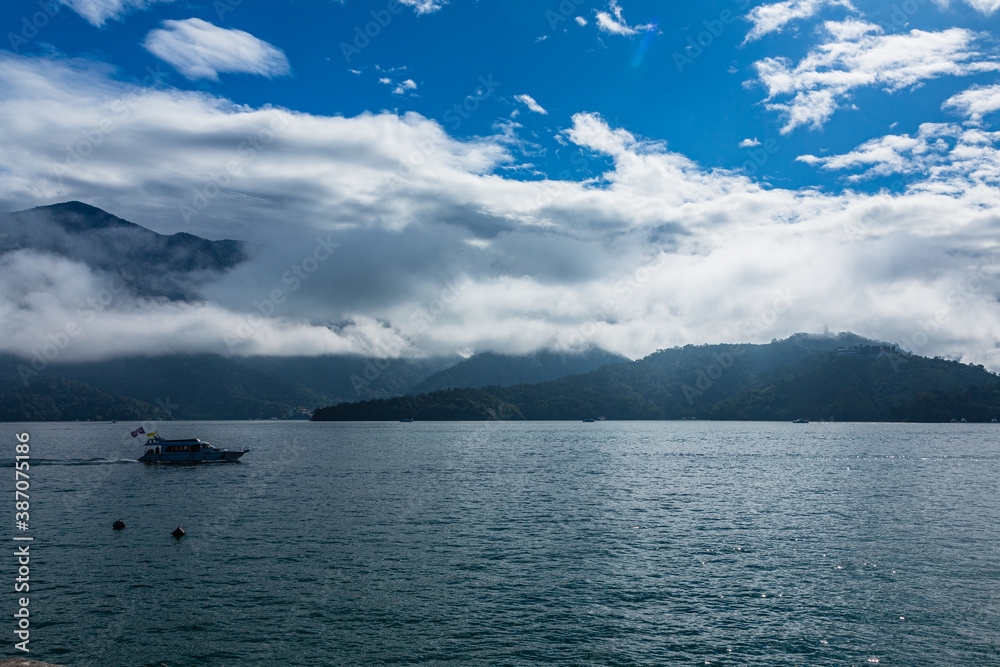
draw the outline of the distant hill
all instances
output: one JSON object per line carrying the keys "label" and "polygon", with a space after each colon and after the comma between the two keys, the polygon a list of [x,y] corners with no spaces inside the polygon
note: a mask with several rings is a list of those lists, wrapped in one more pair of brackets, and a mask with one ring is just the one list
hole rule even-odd
{"label": "distant hill", "polygon": [[144,402],[129,398],[114,396],[80,383],[52,375],[32,384],[0,394],[0,421],[107,421],[111,420],[134,421],[161,419],[168,418],[163,410]]}
{"label": "distant hill", "polygon": [[417,394],[452,388],[479,388],[489,386],[510,386],[518,384],[543,382],[560,378],[568,375],[586,373],[611,363],[629,363],[630,359],[599,349],[592,349],[579,353],[560,353],[549,351],[541,351],[528,355],[506,355],[494,353],[480,353],[436,373],[410,389],[408,393]]}
{"label": "distant hill", "polygon": [[[354,356],[229,358],[211,354],[124,358],[100,362],[52,363],[39,374],[28,373],[29,388],[45,379],[58,377],[73,381],[71,387],[130,397],[160,407],[177,419],[243,419],[281,417],[300,406],[310,409],[331,403],[403,395],[411,386],[454,361],[443,358],[424,360],[373,360]],[[5,407],[3,393],[25,387],[19,368],[30,368],[30,363],[11,355],[0,355],[0,412]]]}
{"label": "distant hill", "polygon": [[[579,419],[603,416],[609,419],[678,419],[689,417],[704,419],[790,420],[799,417],[852,421],[889,420],[926,421],[932,409],[936,421],[967,416],[955,414],[942,418],[966,394],[976,399],[977,415],[1000,414],[999,378],[981,367],[901,353],[897,346],[848,334],[825,336],[799,334],[767,345],[704,345],[662,350],[634,363],[609,365],[592,372],[543,383],[464,390],[462,401],[487,404],[494,400],[509,406],[508,414],[520,414],[529,419]],[[405,412],[446,413],[456,396],[445,392],[432,392],[402,399],[330,406],[315,413],[316,420],[395,419]]]}
{"label": "distant hill", "polygon": [[[844,420],[949,421],[953,418],[984,422],[1000,415],[1000,378],[980,367],[901,353],[896,346],[850,334],[815,336],[801,334],[765,345],[692,345],[659,351],[639,361],[612,363],[591,371],[540,383],[451,389],[405,396],[427,380],[449,376],[444,371],[454,359],[378,360],[355,357],[231,358],[208,354],[138,357],[91,363],[52,363],[25,385],[18,369],[27,362],[11,355],[0,355],[0,419],[7,421],[42,419],[127,419],[156,410],[161,419],[241,419],[281,417],[297,407],[331,406],[318,411],[316,419],[575,419],[603,417],[610,419],[711,419],[790,420],[798,417]],[[538,357],[504,358],[494,354],[458,370],[454,377],[507,377],[499,366],[512,365],[516,374],[530,372],[536,359],[546,359],[544,353]],[[573,365],[549,358],[533,367],[540,373],[569,368]]]}
{"label": "distant hill", "polygon": [[[63,363],[53,362],[38,377],[61,377],[73,381],[78,388],[86,387],[115,395],[130,397],[163,408],[175,419],[244,419],[280,417],[301,406],[310,409],[331,404],[403,396],[430,377],[454,365],[457,358],[439,357],[424,359],[371,359],[355,356],[287,357],[226,357],[210,354],[193,354],[150,357],[131,357],[99,362]],[[606,360],[622,359],[605,352],[584,357],[545,355],[505,358],[499,365],[508,364],[512,373],[558,375]],[[18,368],[27,364],[24,360],[8,355],[0,355],[0,394],[24,386]],[[496,377],[503,374],[471,364],[466,370],[472,369],[481,377]],[[36,381],[33,375],[28,379],[32,385]]]}
{"label": "distant hill", "polygon": [[[981,367],[940,359],[932,359],[910,355],[860,356],[829,354],[803,359],[771,379],[766,386],[747,390],[722,401],[704,413],[706,417],[718,419],[790,420],[800,417],[823,420],[854,421],[948,421],[952,418],[972,417],[961,403],[953,400],[968,390],[1000,383],[996,376]],[[979,422],[1000,416],[1000,402],[994,402],[996,409],[979,413]],[[938,402],[951,402],[948,412],[931,411],[931,395]]]}
{"label": "distant hill", "polygon": [[0,235],[4,236],[0,254],[26,249],[53,254],[84,263],[96,270],[119,276],[135,293],[144,296],[164,296],[173,300],[192,300],[198,298],[200,286],[209,278],[234,267],[248,258],[244,242],[232,240],[211,241],[183,232],[168,236],[159,234],[82,202],[72,201],[11,213],[0,213]]}
{"label": "distant hill", "polygon": [[427,394],[341,404],[321,411],[313,419],[317,421],[397,421],[411,418],[420,421],[491,421],[524,420],[524,416],[517,407],[499,398],[490,392],[478,389],[450,389]]}
{"label": "distant hill", "polygon": [[421,359],[372,359],[350,355],[333,355],[317,357],[246,357],[239,361],[247,367],[289,383],[298,383],[327,398],[327,402],[356,401],[399,396],[410,393],[415,386],[434,374],[455,364],[458,357],[436,357]]}

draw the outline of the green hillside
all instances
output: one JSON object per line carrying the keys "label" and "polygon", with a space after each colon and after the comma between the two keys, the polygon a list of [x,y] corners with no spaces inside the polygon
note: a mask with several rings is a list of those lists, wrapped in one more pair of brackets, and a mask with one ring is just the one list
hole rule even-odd
{"label": "green hillside", "polygon": [[[603,416],[609,419],[667,419],[790,420],[800,417],[854,421],[949,421],[952,417],[988,421],[1000,413],[1000,379],[983,368],[941,359],[930,359],[902,353],[895,346],[844,333],[838,336],[813,336],[801,334],[765,345],[703,345],[663,350],[633,363],[606,366],[590,373],[537,384],[464,390],[460,399],[485,404],[496,401],[515,407],[525,419],[570,420]],[[369,402],[331,406],[315,413],[316,420],[390,419],[451,410],[459,394],[436,391],[418,396]]]}
{"label": "green hillside", "polygon": [[541,351],[528,355],[507,355],[488,352],[474,355],[425,379],[410,390],[414,394],[425,393],[452,388],[479,388],[487,386],[512,386],[517,384],[536,383],[554,380],[568,375],[587,373],[608,364],[630,362],[627,358],[598,349],[592,349],[578,353],[560,353],[549,351]]}
{"label": "green hillside", "polygon": [[163,410],[147,403],[133,399],[114,396],[80,383],[56,376],[50,376],[0,395],[0,421],[106,421],[110,420],[129,421],[155,420],[168,418]]}

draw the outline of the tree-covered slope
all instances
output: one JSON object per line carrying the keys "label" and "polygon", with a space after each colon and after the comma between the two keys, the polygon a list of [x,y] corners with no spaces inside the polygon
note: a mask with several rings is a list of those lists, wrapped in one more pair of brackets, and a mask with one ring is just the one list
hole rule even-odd
{"label": "tree-covered slope", "polygon": [[168,418],[164,411],[157,407],[134,399],[111,395],[89,386],[56,376],[49,376],[28,385],[0,394],[0,421],[105,421],[109,420],[132,421],[163,419]]}
{"label": "tree-covered slope", "polygon": [[[463,400],[482,403],[497,401],[515,407],[527,419],[574,419],[604,417],[611,419],[679,419],[685,417],[750,420],[789,420],[800,417],[859,421],[932,420],[920,410],[932,408],[935,422],[968,415],[947,414],[967,391],[977,409],[968,413],[984,417],[994,411],[997,376],[980,367],[950,361],[903,354],[894,346],[847,334],[834,337],[798,335],[766,345],[703,345],[663,350],[633,363],[608,365],[592,372],[543,383],[463,390]],[[449,405],[454,399],[446,392],[433,392],[417,396],[368,402],[362,412],[345,403],[317,413],[316,419],[396,419],[423,411],[434,415],[433,406]]]}
{"label": "tree-covered slope", "polygon": [[312,419],[319,421],[376,421],[408,419],[442,421],[518,420],[525,419],[518,408],[505,402],[488,392],[476,389],[451,389],[432,393],[352,403],[343,403],[318,410]]}
{"label": "tree-covered slope", "polygon": [[549,381],[570,375],[590,372],[608,364],[630,362],[627,358],[599,349],[592,349],[578,353],[561,353],[549,351],[541,351],[527,355],[507,355],[488,352],[477,354],[450,367],[433,374],[412,388],[409,393],[419,394],[452,388],[479,388],[489,386],[508,386]]}

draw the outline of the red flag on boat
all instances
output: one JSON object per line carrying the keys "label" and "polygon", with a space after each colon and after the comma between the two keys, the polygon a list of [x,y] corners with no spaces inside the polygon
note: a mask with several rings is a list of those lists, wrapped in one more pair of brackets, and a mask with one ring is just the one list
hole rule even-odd
{"label": "red flag on boat", "polygon": [[138,436],[140,434],[145,434],[143,427],[139,427],[139,428],[131,432],[132,437],[134,438]]}

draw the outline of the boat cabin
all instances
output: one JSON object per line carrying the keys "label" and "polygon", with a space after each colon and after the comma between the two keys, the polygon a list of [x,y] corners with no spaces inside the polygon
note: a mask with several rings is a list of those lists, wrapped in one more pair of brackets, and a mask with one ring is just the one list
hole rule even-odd
{"label": "boat cabin", "polygon": [[167,452],[196,452],[203,448],[206,445],[200,444],[195,444],[193,445],[168,445],[163,447],[162,451]]}

